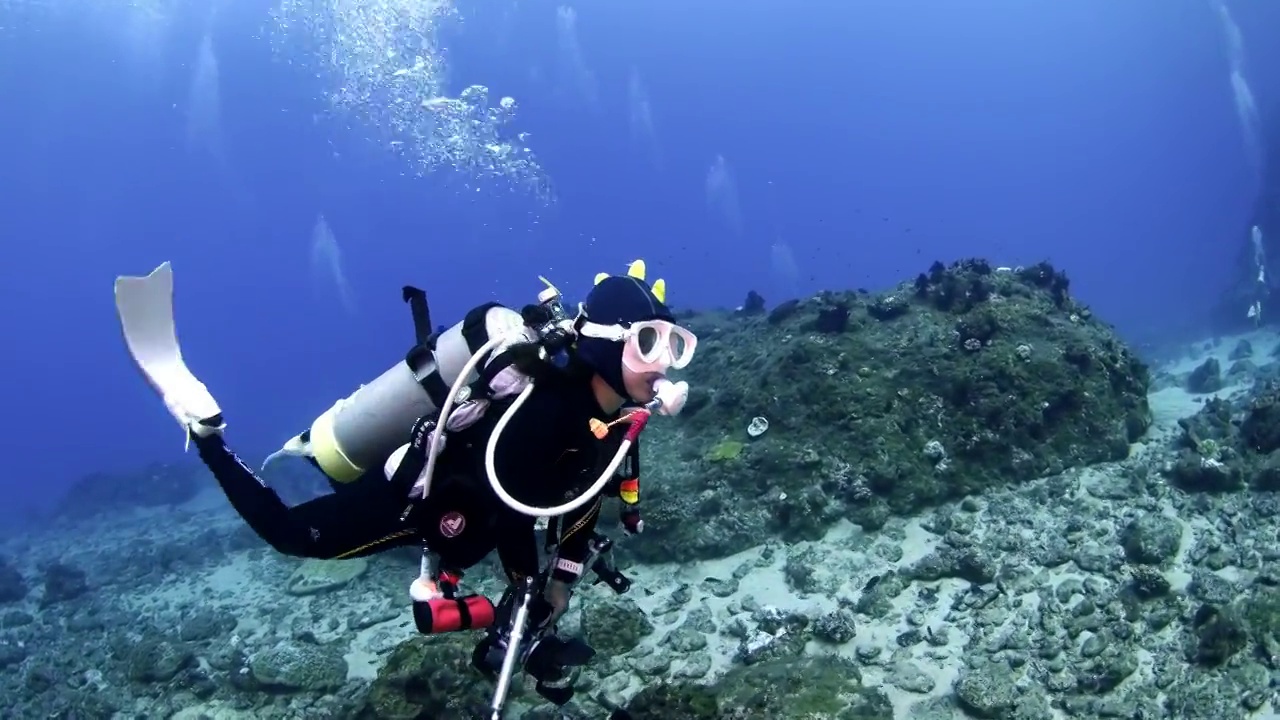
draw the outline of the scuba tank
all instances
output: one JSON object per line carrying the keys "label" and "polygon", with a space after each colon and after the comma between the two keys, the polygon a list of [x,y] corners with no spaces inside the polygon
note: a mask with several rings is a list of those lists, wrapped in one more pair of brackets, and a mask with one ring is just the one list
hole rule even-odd
{"label": "scuba tank", "polygon": [[[529,384],[528,378],[517,374],[515,369],[482,363],[463,374],[473,356],[497,337],[503,340],[489,354],[490,361],[512,344],[538,341],[538,330],[527,325],[521,313],[493,302],[470,310],[462,321],[442,331],[433,332],[424,291],[405,286],[402,298],[411,306],[417,342],[399,362],[319,415],[306,431],[289,440],[281,449],[268,457],[264,465],[284,456],[306,457],[335,483],[351,483],[374,468],[380,468],[405,441],[406,433],[420,417],[436,414],[443,406],[452,386],[465,382],[447,428],[454,431],[473,423],[482,415],[490,400],[517,393]],[[471,402],[471,390],[488,390]],[[491,388],[495,384],[505,384],[495,392]]]}

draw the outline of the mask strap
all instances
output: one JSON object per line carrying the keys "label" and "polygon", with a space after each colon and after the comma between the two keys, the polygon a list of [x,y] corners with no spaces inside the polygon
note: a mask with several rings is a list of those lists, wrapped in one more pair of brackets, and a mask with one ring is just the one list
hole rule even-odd
{"label": "mask strap", "polygon": [[579,334],[586,337],[621,342],[627,339],[627,328],[619,325],[602,325],[594,323],[588,321],[580,323],[578,330]]}

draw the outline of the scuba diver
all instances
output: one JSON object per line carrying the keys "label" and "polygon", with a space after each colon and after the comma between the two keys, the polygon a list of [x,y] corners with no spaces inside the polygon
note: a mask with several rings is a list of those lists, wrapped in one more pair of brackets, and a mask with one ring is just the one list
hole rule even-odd
{"label": "scuba diver", "polygon": [[[630,584],[606,559],[612,542],[594,530],[605,495],[621,497],[623,526],[630,535],[644,529],[639,514],[639,436],[652,413],[677,415],[687,398],[688,384],[669,381],[667,371],[688,366],[698,339],[673,321],[662,279],[647,285],[643,261],[635,261],[623,276],[600,275],[574,317],[565,312],[559,291],[551,284],[519,313],[496,304],[480,305],[451,329],[433,329],[423,292],[405,287],[418,339],[403,361],[337,403],[270,458],[303,456],[328,477],[335,492],[290,508],[225,442],[226,418],[208,390],[187,368],[176,339],[172,313],[173,275],[167,262],[149,276],[116,279],[117,307],[131,355],[247,524],[278,552],[297,557],[333,559],[361,557],[404,546],[423,547],[422,571],[410,586],[415,623],[422,633],[488,628],[473,658],[475,666],[498,681],[493,717],[499,717],[515,664],[536,677],[541,694],[562,705],[573,689],[555,685],[593,654],[582,642],[557,638],[553,628],[568,606],[574,585],[590,572],[620,593]],[[497,607],[482,595],[458,595],[462,573],[496,550],[509,585]],[[544,566],[534,530],[537,518],[549,519]]]}

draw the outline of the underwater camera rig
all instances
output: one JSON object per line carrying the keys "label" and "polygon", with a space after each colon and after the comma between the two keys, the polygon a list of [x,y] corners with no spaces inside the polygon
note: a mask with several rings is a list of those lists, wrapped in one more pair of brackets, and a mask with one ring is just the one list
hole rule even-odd
{"label": "underwater camera rig", "polygon": [[[563,639],[553,633],[548,621],[552,612],[551,604],[543,598],[543,592],[549,573],[549,568],[537,576],[526,578],[520,586],[509,587],[499,602],[493,623],[473,652],[471,665],[496,683],[491,705],[491,720],[501,720],[514,674],[521,668],[536,680],[536,693],[556,705],[563,705],[572,699],[579,669],[591,660],[596,652],[579,639]],[[614,567],[611,560],[612,540],[596,532],[593,536],[586,564],[595,577],[593,584],[607,584],[615,593],[622,594],[630,589],[632,581]]]}

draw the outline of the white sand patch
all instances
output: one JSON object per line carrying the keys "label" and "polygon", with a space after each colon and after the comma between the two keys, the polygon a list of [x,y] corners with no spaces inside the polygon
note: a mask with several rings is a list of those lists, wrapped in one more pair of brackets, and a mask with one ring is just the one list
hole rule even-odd
{"label": "white sand patch", "polygon": [[1253,348],[1253,354],[1246,358],[1260,365],[1269,361],[1274,353],[1280,345],[1280,335],[1270,329],[1260,329],[1241,334],[1222,336],[1216,343],[1206,342],[1196,342],[1189,345],[1195,351],[1162,365],[1157,369],[1174,374],[1188,373],[1194,369],[1210,357],[1216,358],[1225,370],[1233,361],[1229,356],[1241,341],[1247,341]]}
{"label": "white sand patch", "polygon": [[1149,394],[1149,403],[1153,419],[1152,431],[1178,427],[1176,421],[1197,414],[1206,400],[1220,395],[1224,397],[1230,394],[1228,388],[1213,394],[1203,395],[1193,394],[1180,387],[1169,387]]}
{"label": "white sand patch", "polygon": [[[237,621],[233,634],[249,646],[260,645],[291,636],[296,628],[307,628],[321,643],[344,643],[344,657],[348,664],[348,679],[373,680],[385,662],[385,658],[399,643],[417,635],[407,592],[400,603],[384,597],[373,587],[361,593],[359,580],[341,591],[302,597],[290,596],[285,591],[290,569],[302,562],[257,551],[234,553],[221,564],[204,574],[184,577],[121,599],[127,607],[141,615],[156,614],[169,607],[194,606],[233,611]],[[348,619],[368,626],[354,632],[347,627]],[[314,602],[321,608],[319,613],[312,611]],[[328,622],[315,622],[316,617],[324,617]]]}
{"label": "white sand patch", "polygon": [[351,640],[349,650],[344,656],[348,664],[348,679],[374,680],[379,670],[385,665],[386,657],[392,650],[407,639],[419,635],[413,620],[411,606],[406,592],[404,609],[389,619],[358,631]]}
{"label": "white sand patch", "polygon": [[[913,564],[935,550],[940,538],[921,527],[919,519],[905,521],[892,535],[902,535],[899,541],[878,533],[868,534],[849,522],[838,523],[820,541],[771,546],[773,556],[763,560],[763,545],[725,558],[701,562],[660,564],[627,569],[635,582],[634,599],[655,624],[655,631],[633,652],[638,656],[662,651],[667,634],[682,624],[692,608],[706,606],[722,629],[733,617],[750,615],[740,610],[748,595],[760,605],[786,612],[800,612],[813,620],[838,608],[842,600],[855,601],[871,580],[893,569]],[[946,579],[939,583],[938,601],[929,609],[907,618],[916,608],[915,592],[909,589],[892,601],[893,610],[880,620],[858,615],[855,639],[838,648],[812,641],[806,649],[811,654],[831,653],[854,659],[856,648],[878,647],[884,660],[898,650],[897,636],[913,628],[942,627],[955,594],[968,590],[968,582]],[[948,694],[958,672],[966,636],[949,625],[947,644],[939,646],[920,644],[914,649],[912,661],[934,680],[934,695]],[[801,593],[792,588],[785,577],[788,558],[809,550],[819,551],[824,559],[819,572],[837,574],[835,593]],[[708,635],[706,652],[712,656],[711,672],[701,681],[709,683],[732,668],[740,640],[721,633]],[[910,705],[930,696],[903,691],[884,683],[885,668],[864,665],[864,682],[885,692],[894,705],[896,717],[908,718]],[[739,590],[728,597],[717,597],[700,586],[706,577],[726,579],[740,574]],[[667,607],[669,587],[688,584],[692,596],[682,612],[660,616],[659,611]],[[878,544],[895,544],[901,549],[901,559],[891,562],[875,549]],[[622,695],[628,697],[640,690],[640,679],[636,677]],[[684,658],[673,659],[672,672],[684,666]],[[591,603],[590,594],[577,601]]]}

